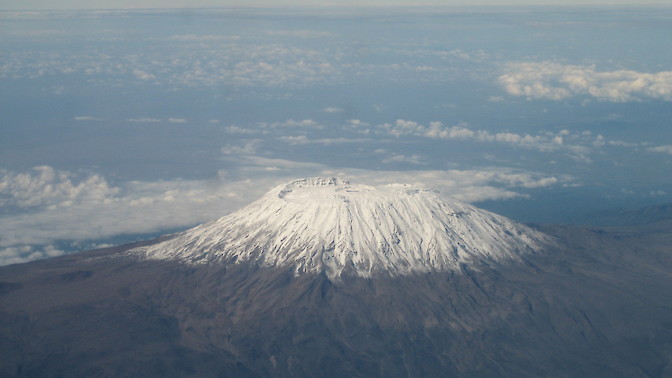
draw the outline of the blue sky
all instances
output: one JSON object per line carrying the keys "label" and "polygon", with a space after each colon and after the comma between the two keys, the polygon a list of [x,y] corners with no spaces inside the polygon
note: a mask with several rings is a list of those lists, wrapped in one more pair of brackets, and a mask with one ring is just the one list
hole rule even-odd
{"label": "blue sky", "polygon": [[328,9],[324,8],[3,12],[0,19],[0,265],[158,235],[215,219],[257,198],[272,186],[297,177],[339,175],[359,183],[377,184],[397,182],[423,185],[524,222],[583,222],[592,213],[611,208],[633,208],[672,201],[672,41],[672,10],[664,8],[411,8]]}

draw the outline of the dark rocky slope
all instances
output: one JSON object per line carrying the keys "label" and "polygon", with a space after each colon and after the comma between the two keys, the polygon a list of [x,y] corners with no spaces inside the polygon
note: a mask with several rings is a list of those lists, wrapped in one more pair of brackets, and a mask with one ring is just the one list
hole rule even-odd
{"label": "dark rocky slope", "polygon": [[542,230],[559,238],[563,246],[527,257],[524,263],[475,269],[465,266],[461,273],[447,272],[402,276],[348,277],[332,282],[324,274],[295,276],[288,271],[240,264],[191,266],[169,261],[140,261],[115,255],[126,246],[0,268],[0,376],[195,376],[309,376],[313,377],[394,376],[536,377],[545,376],[663,377],[672,375],[672,234],[667,226],[612,230],[568,227],[546,227]]}

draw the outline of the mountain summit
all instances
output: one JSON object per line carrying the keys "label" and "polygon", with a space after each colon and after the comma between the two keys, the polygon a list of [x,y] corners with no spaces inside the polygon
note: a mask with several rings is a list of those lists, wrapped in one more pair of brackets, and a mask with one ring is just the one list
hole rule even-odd
{"label": "mountain summit", "polygon": [[280,185],[255,202],[216,221],[193,228],[161,243],[129,251],[149,259],[171,259],[190,263],[237,262],[250,262],[265,266],[292,267],[296,274],[325,272],[332,280],[344,274],[368,277],[374,274],[384,272],[394,275],[405,275],[416,272],[459,270],[463,264],[487,263],[519,260],[521,255],[538,250],[550,240],[546,235],[506,218],[442,196],[437,192],[407,185],[366,186],[353,184],[341,178],[307,178]]}

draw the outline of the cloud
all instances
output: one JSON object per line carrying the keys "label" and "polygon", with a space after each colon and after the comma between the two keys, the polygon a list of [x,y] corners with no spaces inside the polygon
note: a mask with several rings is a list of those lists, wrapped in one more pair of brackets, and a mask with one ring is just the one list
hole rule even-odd
{"label": "cloud", "polygon": [[435,121],[426,126],[414,121],[399,119],[392,124],[383,124],[379,126],[392,136],[399,137],[409,135],[419,136],[434,139],[476,139],[479,134],[468,128],[466,124],[462,124],[450,127],[445,127],[441,122]]}
{"label": "cloud", "polygon": [[[627,148],[635,150],[646,147],[650,152],[670,153],[670,146],[650,147],[651,143],[643,142],[629,142],[618,140],[610,140],[599,134],[595,135],[590,131],[572,131],[565,129],[557,131],[542,131],[537,134],[519,134],[506,131],[498,132],[476,129],[465,123],[461,123],[453,126],[446,126],[437,121],[431,122],[427,125],[414,121],[399,119],[392,123],[379,124],[376,128],[378,134],[386,134],[396,138],[412,136],[430,139],[468,141],[479,143],[495,143],[510,146],[516,148],[522,148],[546,153],[559,152],[576,161],[587,163],[592,162],[590,155],[603,148]],[[347,126],[352,129],[356,126]]]}
{"label": "cloud", "polygon": [[[280,122],[261,122],[251,125],[243,127],[235,125],[224,127],[225,131],[230,134],[266,136],[270,135],[275,139],[291,145],[302,145],[313,144],[330,145],[350,143],[357,143],[370,142],[371,139],[364,138],[338,137],[313,137],[310,135],[321,135],[318,131],[325,130],[326,126],[319,122],[309,119],[297,120],[290,119]],[[357,129],[358,126],[369,125],[364,123],[360,125],[356,125],[349,123],[343,129]],[[239,149],[235,146],[230,146],[231,148],[227,147],[227,151],[238,151]],[[359,129],[358,133],[362,133]]]}
{"label": "cloud", "polygon": [[424,164],[420,155],[414,154],[410,156],[399,154],[394,154],[382,160],[382,162],[386,164],[395,163],[406,163],[418,165]]}
{"label": "cloud", "polygon": [[76,121],[100,121],[101,119],[96,117],[90,116],[75,116],[74,119]]}
{"label": "cloud", "polygon": [[72,207],[83,204],[100,202],[117,194],[119,189],[111,186],[104,178],[98,175],[91,175],[78,181],[74,180],[72,173],[64,171],[57,171],[48,166],[40,166],[27,173],[16,173],[5,170],[0,170],[0,209],[4,212],[21,208],[44,207],[51,209]]}
{"label": "cloud", "polygon": [[224,129],[227,133],[234,134],[256,134],[257,132],[258,131],[249,128],[245,128],[234,125],[231,125],[224,128]]}
{"label": "cloud", "polygon": [[316,144],[329,145],[339,144],[354,143],[359,143],[370,142],[372,139],[358,138],[346,138],[342,137],[336,138],[323,138],[311,139],[304,135],[300,135],[298,136],[284,136],[278,137],[278,140],[294,145]]}
{"label": "cloud", "polygon": [[18,263],[59,256],[66,254],[66,252],[52,245],[40,246],[34,246],[25,245],[21,246],[17,246],[5,248],[0,248],[0,266]]}
{"label": "cloud", "polygon": [[454,50],[436,52],[436,54],[445,59],[450,58],[458,58],[463,60],[472,61],[482,61],[488,58],[489,54],[482,50],[478,50],[470,52],[466,52],[460,49],[452,49]]}
{"label": "cloud", "polygon": [[151,74],[140,69],[136,69],[138,68],[132,70],[133,75],[137,78],[144,81],[149,80],[155,79],[156,77],[155,75]]}
{"label": "cloud", "polygon": [[81,175],[44,166],[25,172],[2,171],[0,190],[3,209],[15,209],[0,214],[0,264],[10,264],[63,254],[65,250],[62,244],[89,246],[88,242],[108,239],[120,235],[144,234],[189,226],[218,218],[256,199],[272,187],[286,181],[299,177],[344,175],[354,182],[371,184],[406,183],[434,188],[466,202],[525,197],[519,190],[539,189],[571,181],[571,178],[548,176],[530,172],[496,168],[485,168],[478,170],[418,171],[373,171],[357,169],[334,170],[322,164],[245,155],[238,157],[238,171],[222,172],[212,178],[200,180],[131,181],[114,186],[99,174]]}
{"label": "cloud", "polygon": [[197,41],[236,41],[240,39],[240,36],[236,35],[200,35],[190,34],[188,35],[175,35],[170,37],[171,40],[192,42]]}
{"label": "cloud", "polygon": [[310,162],[296,161],[291,160],[250,155],[245,155],[238,158],[239,169],[244,177],[254,176],[260,172],[265,174],[269,171],[276,172],[276,177],[280,177],[293,178],[302,177],[319,176],[326,167],[322,164]]}
{"label": "cloud", "polygon": [[330,37],[335,35],[329,32],[310,30],[275,30],[273,31],[269,31],[265,34],[273,36],[284,36],[304,38],[317,38]]}
{"label": "cloud", "polygon": [[[599,134],[595,135],[590,131],[572,131],[565,129],[557,131],[542,131],[537,134],[519,134],[506,131],[498,132],[476,129],[465,123],[461,123],[453,126],[446,126],[437,121],[431,122],[427,125],[414,121],[399,119],[392,123],[387,123],[376,126],[374,130],[379,134],[386,134],[396,138],[412,136],[431,139],[444,140],[470,141],[476,143],[494,143],[513,147],[539,151],[545,153],[559,152],[576,161],[586,163],[592,163],[591,155],[601,149],[608,148],[624,148],[637,149],[650,146],[650,143],[636,143],[617,140],[610,140]],[[670,153],[670,146],[648,147],[650,152]],[[346,127],[356,130],[360,121],[355,124],[350,124]]]}
{"label": "cloud", "polygon": [[493,133],[485,130],[474,130],[464,123],[449,127],[445,126],[439,121],[430,122],[428,126],[423,125],[417,122],[398,119],[395,123],[391,124],[387,123],[379,126],[385,132],[395,137],[407,136],[409,135],[434,139],[457,140],[469,140],[477,142],[499,143],[512,145],[542,151],[555,151],[562,148],[570,149],[577,153],[585,149],[580,146],[566,146],[564,141],[569,132],[565,130],[558,133],[552,133],[548,132],[538,135],[520,134],[508,132]]}
{"label": "cloud", "polygon": [[[282,159],[276,159],[248,155],[240,158],[238,162],[245,177],[253,177],[255,172],[262,173],[267,177],[268,172],[274,172],[279,180],[291,179],[299,177],[324,176],[336,176],[347,177],[353,182],[374,185],[405,183],[436,189],[449,196],[468,202],[475,202],[489,200],[501,200],[515,198],[525,198],[528,194],[521,193],[519,189],[536,190],[561,185],[567,185],[573,183],[574,179],[569,175],[551,176],[523,170],[495,167],[486,167],[478,169],[460,170],[456,169],[448,170],[373,170],[349,168],[335,169],[318,163],[294,161]],[[386,150],[380,149],[376,153],[387,154]],[[419,156],[409,158],[421,160]]]}
{"label": "cloud", "polygon": [[345,124],[344,129],[354,131],[360,134],[367,135],[371,134],[372,131],[371,126],[369,123],[356,119],[346,120],[346,126]]}
{"label": "cloud", "polygon": [[476,202],[488,200],[503,200],[515,198],[525,198],[529,196],[518,191],[520,188],[529,189],[541,189],[574,181],[570,176],[548,176],[532,172],[496,167],[467,170],[423,170],[401,171],[380,171],[354,170],[348,171],[348,176],[357,181],[373,185],[400,183],[406,183],[423,187],[436,189],[444,194],[466,202]]}
{"label": "cloud", "polygon": [[[15,263],[60,254],[62,250],[58,245],[110,238],[119,235],[143,234],[193,225],[217,218],[237,208],[262,194],[274,180],[260,178],[254,181],[243,179],[226,179],[224,174],[208,180],[179,180],[148,182],[134,181],[113,187],[100,175],[90,175],[74,180],[75,174],[46,167],[41,167],[35,172],[22,173],[4,172],[1,183],[3,212],[0,216],[0,264]],[[21,189],[28,189],[30,193],[20,194]]]}
{"label": "cloud", "polygon": [[138,118],[132,118],[128,119],[128,122],[139,123],[156,123],[161,121],[161,120],[157,118],[145,117],[142,117]]}
{"label": "cloud", "polygon": [[246,142],[243,146],[235,145],[222,147],[221,152],[225,155],[251,155],[255,154],[260,145],[261,145],[262,141],[261,139],[254,139]]}
{"label": "cloud", "polygon": [[323,109],[323,112],[328,113],[340,113],[344,112],[344,109],[337,107],[328,107]]}
{"label": "cloud", "polygon": [[358,119],[349,119],[351,120],[347,120],[347,124],[352,126],[355,127],[366,127],[370,126],[370,124],[366,122],[362,121]]}
{"label": "cloud", "polygon": [[322,129],[325,127],[315,121],[311,119],[298,120],[290,119],[283,122],[279,122],[267,123],[266,122],[258,123],[258,126],[262,128],[268,128],[272,129],[277,128],[305,128]]}
{"label": "cloud", "polygon": [[660,153],[665,153],[671,155],[672,155],[672,145],[661,145],[663,146],[659,146],[647,148],[648,151]]}
{"label": "cloud", "polygon": [[[128,122],[135,123],[157,123],[161,122],[161,119],[157,118],[149,117],[141,117],[137,118],[131,118],[127,119]],[[178,124],[187,123],[189,119],[172,117],[166,120],[167,122],[172,123]],[[209,122],[213,123],[212,121]]]}
{"label": "cloud", "polygon": [[[482,50],[470,51],[465,51],[461,49],[446,50],[426,49],[411,49],[403,48],[379,47],[371,50],[377,53],[388,55],[393,54],[416,59],[439,58],[444,61],[454,62],[455,61],[467,61],[475,63],[482,62],[489,58],[489,54]],[[441,65],[445,66],[445,63]]]}
{"label": "cloud", "polygon": [[339,83],[345,77],[343,67],[334,63],[333,56],[323,51],[285,44],[241,43],[235,38],[225,38],[221,36],[206,36],[186,35],[172,37],[173,41],[180,41],[171,50],[128,47],[124,54],[112,56],[100,51],[85,51],[49,52],[28,49],[9,55],[0,68],[0,77],[18,79],[36,79],[66,75],[80,78],[88,83],[109,86],[136,84],[164,85],[173,90],[181,88],[228,86],[239,88],[254,87],[304,87],[309,85]]}
{"label": "cloud", "polygon": [[[251,28],[248,33],[241,35],[207,35],[189,34],[160,37],[145,36],[144,43],[126,45],[123,54],[112,54],[94,48],[68,51],[49,51],[25,49],[6,56],[0,69],[0,77],[19,79],[53,78],[55,82],[66,84],[72,80],[61,80],[64,74],[91,84],[104,86],[161,85],[171,91],[189,88],[218,87],[274,89],[283,88],[283,94],[260,90],[254,96],[281,98],[294,89],[351,82],[355,78],[374,78],[392,82],[445,82],[470,74],[460,67],[465,60],[473,64],[490,59],[481,51],[470,52],[459,50],[444,51],[367,48],[366,53],[382,58],[362,61],[361,49],[326,48],[323,44],[306,44],[306,38],[325,38],[333,35],[319,31],[305,30],[271,31],[277,38],[261,35]],[[126,32],[106,30],[100,39],[119,41],[126,37]],[[227,99],[248,95],[232,90]],[[145,48],[148,43],[156,48]]]}
{"label": "cloud", "polygon": [[619,102],[635,101],[649,99],[672,101],[672,71],[666,71],[655,73],[644,73],[631,70],[597,71],[595,65],[567,65],[550,62],[520,62],[509,64],[505,66],[506,73],[498,77],[498,82],[508,94],[525,97],[529,99],[563,100],[575,96],[589,96],[602,101]]}
{"label": "cloud", "polygon": [[666,196],[667,194],[668,193],[663,190],[653,190],[649,192],[647,196],[649,197],[653,197]]}
{"label": "cloud", "polygon": [[294,145],[298,145],[311,143],[307,136],[303,135],[298,135],[300,136],[284,136],[277,138],[280,140],[287,143]]}

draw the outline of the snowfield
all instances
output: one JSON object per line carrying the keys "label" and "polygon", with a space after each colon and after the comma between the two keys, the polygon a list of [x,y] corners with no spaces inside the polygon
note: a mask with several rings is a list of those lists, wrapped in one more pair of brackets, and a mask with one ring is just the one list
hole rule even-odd
{"label": "snowfield", "polygon": [[215,263],[254,262],[266,266],[292,266],[296,274],[325,272],[331,280],[345,274],[368,277],[375,273],[387,273],[391,275],[406,275],[419,272],[458,270],[462,264],[470,264],[519,261],[524,254],[535,252],[553,241],[542,233],[498,215],[446,197],[435,191],[399,184],[374,187],[354,184],[339,178],[311,178],[298,180],[276,187],[257,201],[216,221],[195,227],[161,243],[132,250],[128,253],[148,259],[169,259],[198,264]]}

